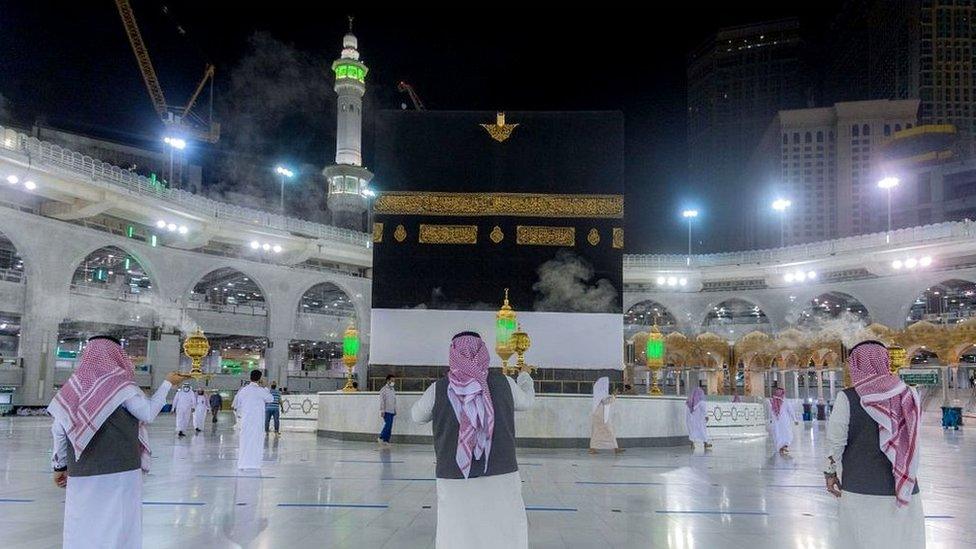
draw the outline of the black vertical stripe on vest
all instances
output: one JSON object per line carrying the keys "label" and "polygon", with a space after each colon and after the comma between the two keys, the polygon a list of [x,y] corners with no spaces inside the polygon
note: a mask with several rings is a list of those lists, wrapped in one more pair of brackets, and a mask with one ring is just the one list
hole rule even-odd
{"label": "black vertical stripe on vest", "polygon": [[139,421],[126,410],[123,406],[119,406],[106,420],[95,434],[76,462],[73,446],[68,443],[68,477],[77,477],[101,475],[141,469],[141,449],[138,437]]}
{"label": "black vertical stripe on vest", "polygon": [[[861,404],[860,397],[854,388],[848,388],[843,391],[849,401],[850,415],[847,443],[842,459],[842,485],[844,491],[861,494],[891,496],[895,496],[895,482],[890,461],[880,449],[879,425],[868,414]],[[918,493],[919,489],[917,485],[912,493]]]}
{"label": "black vertical stripe on vest", "polygon": [[[494,409],[494,427],[487,471],[483,459],[473,460],[469,473],[469,478],[507,474],[518,470],[515,449],[514,403],[509,383],[506,377],[496,372],[490,372],[488,378],[488,384]],[[432,416],[433,422],[432,426],[436,459],[436,477],[444,479],[460,479],[465,478],[456,462],[457,440],[460,426],[447,394],[448,381],[445,377],[436,382],[435,393],[435,402]]]}

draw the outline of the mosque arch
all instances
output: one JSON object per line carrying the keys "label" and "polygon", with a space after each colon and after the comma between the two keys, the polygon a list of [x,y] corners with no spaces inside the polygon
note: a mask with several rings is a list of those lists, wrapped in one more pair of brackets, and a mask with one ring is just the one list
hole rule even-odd
{"label": "mosque arch", "polygon": [[945,280],[929,286],[916,295],[908,310],[905,320],[906,327],[921,321],[944,325],[954,325],[976,317],[976,282],[965,279],[954,278]]}
{"label": "mosque arch", "polygon": [[355,320],[358,316],[355,304],[350,293],[333,282],[328,281],[317,283],[306,289],[300,298],[297,307],[297,314],[306,314],[323,315],[340,318],[349,318]]}
{"label": "mosque arch", "polygon": [[154,285],[154,277],[147,268],[144,260],[127,250],[115,245],[98,247],[80,260],[73,272],[70,283],[70,290],[75,293],[95,293],[125,300],[133,300],[154,295],[157,291]]}
{"label": "mosque arch", "polygon": [[712,306],[703,319],[701,326],[703,332],[712,332],[729,340],[734,340],[747,333],[757,331],[769,334],[772,330],[772,324],[760,305],[752,301],[741,298],[733,297]]}
{"label": "mosque arch", "polygon": [[677,319],[667,307],[651,298],[633,304],[624,314],[624,334],[627,339],[640,332],[647,331],[649,327],[656,324],[663,335],[677,331]]}
{"label": "mosque arch", "polygon": [[16,245],[4,232],[0,232],[0,280],[11,282],[22,282],[26,280],[26,275],[24,261]]}
{"label": "mosque arch", "polygon": [[796,322],[799,327],[813,330],[827,328],[835,322],[858,324],[862,327],[872,324],[870,314],[866,306],[857,298],[847,293],[838,291],[830,291],[818,295],[812,298],[800,312]]}
{"label": "mosque arch", "polygon": [[267,294],[262,287],[252,276],[233,267],[219,267],[208,272],[198,279],[190,291],[187,301],[187,308],[219,310],[227,312],[267,316],[270,306],[266,298]]}

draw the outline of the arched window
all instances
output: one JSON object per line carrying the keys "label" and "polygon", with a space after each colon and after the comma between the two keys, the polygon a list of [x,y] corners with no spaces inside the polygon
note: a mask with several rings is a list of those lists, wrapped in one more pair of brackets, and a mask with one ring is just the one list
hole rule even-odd
{"label": "arched window", "polygon": [[823,143],[824,141],[824,136],[823,131],[817,131],[817,137],[816,139],[818,143]]}
{"label": "arched window", "polygon": [[852,136],[857,137],[859,136],[860,132],[860,127],[857,125],[853,125],[851,129],[852,135]]}
{"label": "arched window", "polygon": [[862,135],[865,136],[869,136],[870,134],[870,126],[866,124],[864,124],[862,128]]}
{"label": "arched window", "polygon": [[221,268],[207,274],[195,285],[189,296],[188,307],[192,308],[222,310],[235,313],[259,315],[267,315],[267,306],[263,292],[253,280],[243,273],[233,268]]}

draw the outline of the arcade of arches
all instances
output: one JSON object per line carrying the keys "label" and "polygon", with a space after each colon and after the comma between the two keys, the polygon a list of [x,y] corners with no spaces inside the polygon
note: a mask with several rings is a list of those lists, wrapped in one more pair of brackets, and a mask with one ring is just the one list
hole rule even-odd
{"label": "arcade of arches", "polygon": [[856,342],[870,339],[905,348],[910,364],[918,366],[976,367],[976,283],[952,278],[927,288],[912,301],[904,326],[891,327],[872,322],[869,310],[853,296],[837,291],[820,294],[795,309],[785,328],[775,332],[761,307],[743,298],[732,298],[713,305],[707,310],[697,333],[680,329],[675,314],[662,304],[652,300],[642,301],[631,307],[624,316],[625,376],[627,382],[639,386],[648,383],[651,373],[646,367],[645,347],[655,324],[665,343],[664,366],[658,375],[666,393],[683,394],[687,387],[702,383],[712,393],[755,395],[767,394],[775,385],[784,386],[796,396],[804,388],[822,398],[825,384],[831,390],[843,375],[847,349]]}

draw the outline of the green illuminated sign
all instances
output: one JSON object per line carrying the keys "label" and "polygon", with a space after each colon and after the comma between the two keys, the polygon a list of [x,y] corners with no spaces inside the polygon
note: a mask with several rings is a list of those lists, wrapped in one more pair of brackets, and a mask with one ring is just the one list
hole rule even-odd
{"label": "green illuminated sign", "polygon": [[367,71],[365,68],[354,64],[339,64],[334,67],[334,69],[337,79],[347,79],[345,78],[353,79],[364,82]]}
{"label": "green illuminated sign", "polygon": [[150,238],[150,244],[152,247],[156,247],[157,245],[157,237],[154,233]]}

